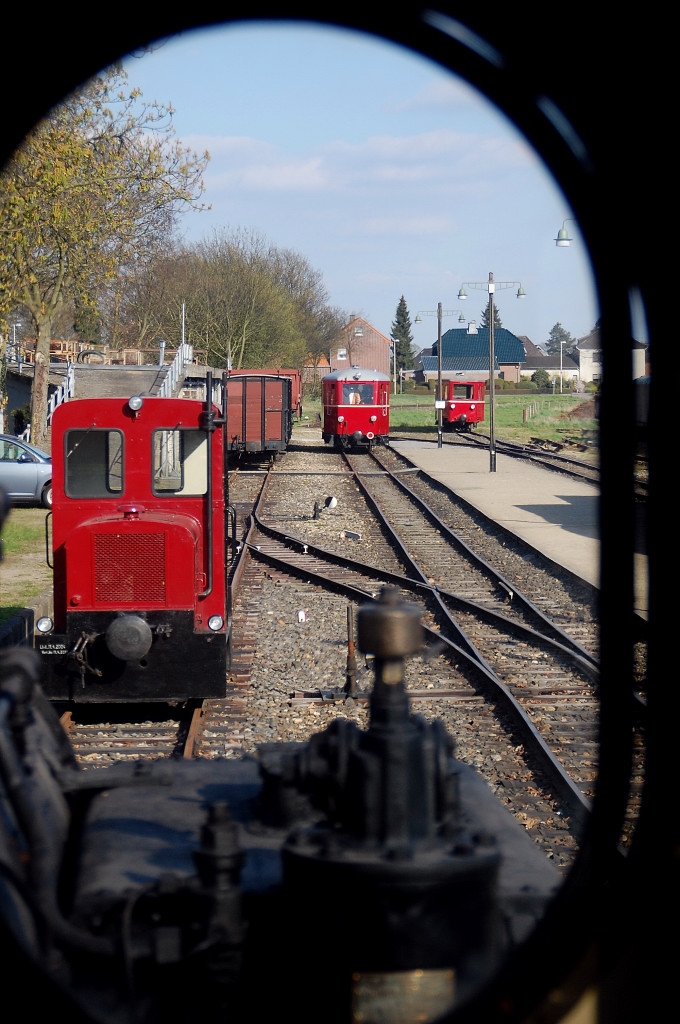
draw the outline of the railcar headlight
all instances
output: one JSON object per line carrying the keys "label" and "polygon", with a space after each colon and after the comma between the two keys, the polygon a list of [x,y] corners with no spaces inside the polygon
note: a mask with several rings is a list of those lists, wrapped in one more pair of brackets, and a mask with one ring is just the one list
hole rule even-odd
{"label": "railcar headlight", "polygon": [[45,634],[50,632],[54,628],[54,624],[52,619],[48,616],[43,616],[38,619],[36,623],[36,628],[40,633]]}
{"label": "railcar headlight", "polygon": [[143,405],[143,398],[138,395],[130,397],[128,403],[129,407],[132,411],[136,413],[140,411]]}
{"label": "railcar headlight", "polygon": [[470,409],[473,410],[475,409],[475,404],[473,404],[475,403],[471,404]]}
{"label": "railcar headlight", "polygon": [[370,422],[376,422],[377,418],[374,414],[370,418]]}
{"label": "railcar headlight", "polygon": [[208,626],[211,630],[215,631],[219,631],[224,625],[224,619],[218,615],[214,615],[209,618],[208,622]]}
{"label": "railcar headlight", "polygon": [[344,422],[345,418],[343,415],[339,415],[337,418],[338,423]]}

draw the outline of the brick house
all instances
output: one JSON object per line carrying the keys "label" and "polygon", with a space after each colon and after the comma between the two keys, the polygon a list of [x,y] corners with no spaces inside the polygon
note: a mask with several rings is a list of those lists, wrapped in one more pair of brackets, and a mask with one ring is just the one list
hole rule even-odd
{"label": "brick house", "polygon": [[352,316],[349,322],[342,330],[330,347],[330,373],[356,365],[364,369],[374,370],[389,375],[391,374],[390,340],[370,325],[367,321],[360,317]]}
{"label": "brick house", "polygon": [[326,356],[322,354],[315,360],[310,358],[305,364],[302,369],[302,381],[305,383],[311,383],[322,380],[322,378],[330,372],[330,365]]}

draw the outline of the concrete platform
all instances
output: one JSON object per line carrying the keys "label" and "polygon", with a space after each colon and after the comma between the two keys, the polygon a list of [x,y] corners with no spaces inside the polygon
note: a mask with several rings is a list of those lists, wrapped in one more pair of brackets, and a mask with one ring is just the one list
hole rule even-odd
{"label": "concrete platform", "polygon": [[[480,511],[558,563],[593,585],[599,586],[600,564],[599,525],[599,489],[596,485],[572,480],[561,474],[497,453],[495,472],[490,472],[489,451],[470,447],[445,445],[438,449],[436,442],[424,442],[392,438],[389,445],[396,451],[402,452],[426,473],[444,484]],[[635,611],[647,618],[647,558],[643,550],[635,553]]]}

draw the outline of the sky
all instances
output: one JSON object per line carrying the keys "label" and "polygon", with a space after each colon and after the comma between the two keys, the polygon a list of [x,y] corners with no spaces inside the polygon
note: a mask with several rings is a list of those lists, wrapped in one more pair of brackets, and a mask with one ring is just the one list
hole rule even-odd
{"label": "sky", "polygon": [[[144,100],[173,105],[176,137],[196,152],[209,151],[204,200],[212,209],[183,213],[177,228],[187,244],[241,228],[253,231],[275,247],[298,252],[321,277],[331,306],[363,318],[389,338],[402,294],[407,302],[416,347],[428,347],[437,337],[437,306],[442,302],[442,331],[459,326],[459,313],[478,323],[488,300],[487,282],[491,271],[496,282],[495,301],[504,327],[541,345],[557,322],[576,339],[589,333],[598,319],[597,301],[588,255],[566,200],[530,145],[501,112],[467,83],[412,51],[358,32],[289,22],[233,25],[181,34],[123,60],[131,86],[140,87]],[[565,221],[572,241],[570,247],[556,247],[555,237]],[[458,300],[459,287],[465,286],[467,301]],[[515,298],[520,284],[527,298]]]}

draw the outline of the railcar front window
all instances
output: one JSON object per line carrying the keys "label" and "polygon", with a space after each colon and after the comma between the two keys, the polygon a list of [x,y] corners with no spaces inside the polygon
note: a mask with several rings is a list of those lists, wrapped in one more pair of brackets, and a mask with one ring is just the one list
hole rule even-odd
{"label": "railcar front window", "polygon": [[73,498],[98,498],[121,494],[123,490],[124,474],[124,435],[118,430],[91,429],[73,429],[66,432],[64,440],[65,451],[64,466],[64,487],[66,495]]}
{"label": "railcar front window", "polygon": [[197,496],[207,493],[207,456],[208,450],[205,432],[197,430],[171,429],[154,431],[152,445],[152,488],[154,493],[160,495],[186,495]]}

